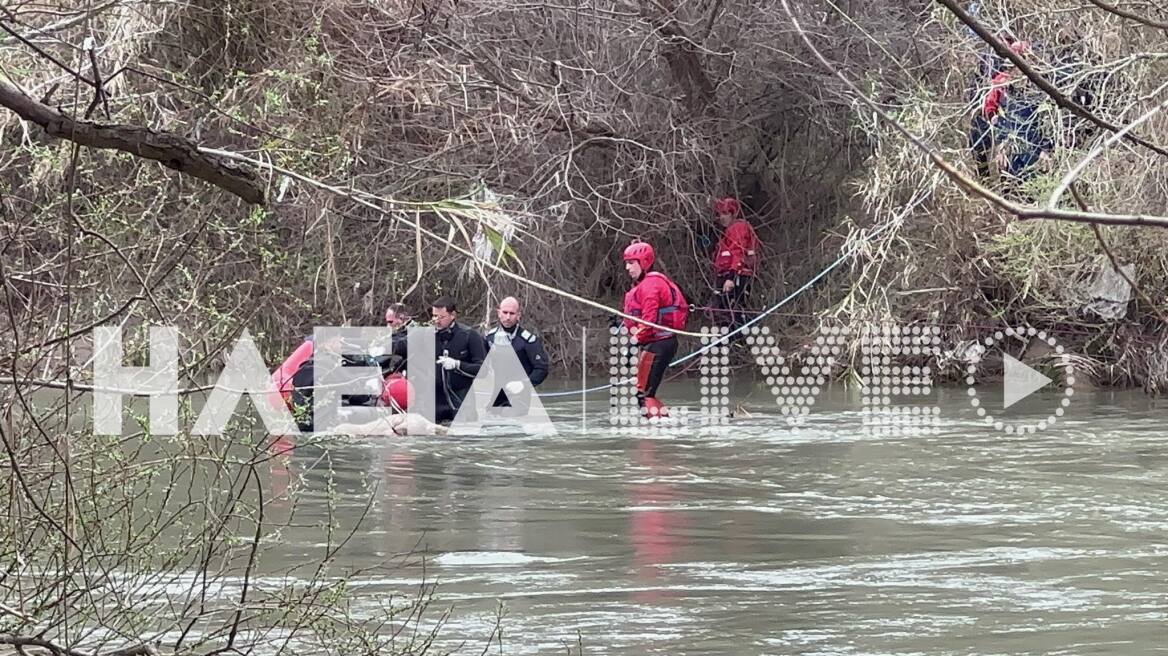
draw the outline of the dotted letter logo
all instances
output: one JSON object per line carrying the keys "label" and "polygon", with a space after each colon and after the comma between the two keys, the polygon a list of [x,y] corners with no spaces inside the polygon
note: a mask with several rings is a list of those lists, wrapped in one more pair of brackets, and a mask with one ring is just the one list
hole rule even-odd
{"label": "dotted letter logo", "polygon": [[610,419],[618,426],[631,426],[637,424],[640,417],[640,411],[636,396],[636,378],[637,352],[625,326],[610,329],[609,351],[610,373],[609,383]]}
{"label": "dotted letter logo", "polygon": [[[1058,405],[1044,418],[1032,423],[1006,420],[990,414],[977,395],[975,375],[983,358],[979,356],[971,358],[967,371],[968,394],[971,405],[985,424],[1009,434],[1031,434],[1054,425],[1064,415],[1074,393],[1074,369],[1070,356],[1054,337],[1032,327],[1023,329],[1007,327],[1004,332],[1000,330],[984,340],[984,344],[988,349],[998,346],[1008,338],[1029,343],[1037,339],[1053,350],[1051,356],[1063,370],[1064,382]],[[1003,346],[1003,366],[1004,370],[1002,411],[1054,381],[1006,353]]]}
{"label": "dotted letter logo", "polygon": [[[730,390],[729,341],[723,338],[728,332],[728,327],[703,327],[701,342],[703,346],[700,362],[700,407],[699,414],[701,423],[707,425],[723,425],[729,422]],[[746,331],[752,331],[753,326]]]}
{"label": "dotted letter logo", "polygon": [[896,436],[936,434],[939,428],[940,407],[893,405],[893,398],[900,396],[923,396],[932,393],[932,369],[924,363],[933,363],[940,350],[940,328],[933,326],[901,326],[893,324],[866,324],[861,336],[863,386],[861,392],[863,408],[862,418],[865,434],[876,436]]}
{"label": "dotted letter logo", "polygon": [[824,326],[810,351],[810,355],[799,368],[798,374],[793,374],[792,367],[780,353],[775,337],[771,335],[768,327],[763,326],[757,332],[746,337],[747,342],[756,361],[759,365],[788,425],[797,426],[804,424],[812,406],[820,393],[849,333],[848,327]]}

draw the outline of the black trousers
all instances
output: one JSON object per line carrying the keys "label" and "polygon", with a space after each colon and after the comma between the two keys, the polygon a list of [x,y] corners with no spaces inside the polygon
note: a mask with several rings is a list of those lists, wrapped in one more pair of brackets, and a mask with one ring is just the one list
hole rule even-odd
{"label": "black trousers", "polygon": [[664,378],[666,371],[676,354],[678,349],[678,339],[671,334],[668,338],[642,345],[638,361],[637,376],[637,396],[639,405],[644,405],[644,399],[648,397],[656,397],[657,390]]}
{"label": "black trousers", "polygon": [[446,372],[439,372],[436,393],[435,420],[440,423],[453,421],[469,391],[469,387],[462,389],[449,386],[448,381],[443,381],[444,377],[450,378],[450,374]]}
{"label": "black trousers", "polygon": [[[714,321],[716,325],[727,327],[734,331],[748,320],[743,311],[754,277],[732,274],[725,274],[718,277],[718,292],[710,305],[714,310]],[[728,294],[721,291],[726,280],[735,280],[735,286]]]}

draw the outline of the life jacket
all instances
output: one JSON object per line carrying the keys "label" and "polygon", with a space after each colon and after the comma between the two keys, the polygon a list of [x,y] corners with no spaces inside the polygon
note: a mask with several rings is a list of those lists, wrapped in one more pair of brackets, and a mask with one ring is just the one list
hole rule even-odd
{"label": "life jacket", "polygon": [[670,305],[659,308],[658,313],[659,319],[658,323],[674,330],[685,330],[690,311],[690,306],[679,288],[673,281],[663,274],[658,272],[650,272],[646,275],[658,276],[668,285],[671,297]]}
{"label": "life jacket", "polygon": [[[654,288],[663,283],[669,291],[670,299],[668,303],[658,307],[658,315],[655,323],[673,330],[684,330],[690,313],[690,306],[678,286],[670,279],[660,272],[650,271],[645,274],[643,280],[626,295],[626,314],[636,317],[642,317],[642,309],[637,292],[644,286],[648,285]],[[649,329],[654,333],[653,338],[637,341],[653,341],[667,337],[656,329]],[[650,283],[649,280],[659,280],[659,283]],[[635,325],[635,322],[627,322]]]}

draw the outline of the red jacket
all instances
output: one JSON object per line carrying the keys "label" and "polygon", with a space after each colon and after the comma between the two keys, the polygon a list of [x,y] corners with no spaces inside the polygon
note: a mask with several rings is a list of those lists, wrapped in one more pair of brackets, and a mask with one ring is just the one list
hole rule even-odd
{"label": "red jacket", "polygon": [[[652,271],[645,274],[637,284],[626,293],[624,300],[624,313],[638,317],[653,323],[675,329],[684,329],[689,310],[688,302],[676,284],[662,273]],[[673,333],[660,330],[626,318],[624,324],[634,336],[634,341],[640,345],[669,338]]]}
{"label": "red jacket", "polygon": [[991,80],[991,87],[985,99],[983,106],[983,114],[988,119],[993,117],[999,110],[1005,99],[1009,85],[1015,81],[1015,77],[1013,71],[1007,70],[999,73]]}
{"label": "red jacket", "polygon": [[758,262],[758,252],[761,247],[761,243],[749,222],[744,219],[738,219],[727,227],[718,244],[714,260],[715,273],[719,275],[733,274],[753,276],[757,268]]}

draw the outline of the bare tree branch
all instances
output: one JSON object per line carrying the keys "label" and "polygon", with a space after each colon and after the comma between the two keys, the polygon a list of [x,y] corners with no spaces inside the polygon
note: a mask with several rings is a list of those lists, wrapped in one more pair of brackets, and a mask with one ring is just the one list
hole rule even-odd
{"label": "bare tree branch", "polygon": [[37,647],[47,650],[55,656],[90,656],[83,652],[79,652],[61,647],[50,641],[42,638],[27,636],[21,636],[10,634],[0,634],[0,644],[4,644],[12,646],[18,649],[24,647]]}
{"label": "bare tree branch", "polygon": [[716,23],[716,21],[722,11],[724,0],[715,0],[715,1],[708,17],[701,41],[703,44],[708,39],[712,32]]}
{"label": "bare tree branch", "polygon": [[145,644],[136,645],[112,651],[101,656],[159,656],[160,652],[153,644]]}
{"label": "bare tree branch", "polygon": [[[1168,108],[1168,99],[1143,114],[1095,147],[1074,166],[1064,177],[1052,193],[1048,202],[1048,207],[1053,208],[1057,205],[1063,194],[1083,172],[1089,164],[1105,150],[1124,137],[1132,130],[1155,115]],[[1079,205],[1084,206],[1080,201]]]}
{"label": "bare tree branch", "polygon": [[[489,261],[480,260],[469,250],[405,217],[407,213],[387,209],[366,199],[366,197],[390,203],[401,202],[366,193],[340,188],[277,166],[249,158],[243,155],[226,151],[203,148],[202,151],[247,162],[256,166],[261,166],[311,185],[317,188],[348,199],[390,217],[407,226],[411,227],[437,242],[443,243],[467,258],[496,273],[526,285],[587,305],[659,330],[667,330],[677,335],[697,337],[706,337],[708,333],[671,328],[657,324],[583,297],[510,271]],[[1164,225],[1168,228],[1168,218],[1164,218]],[[432,209],[435,214],[440,210]],[[418,214],[411,210],[409,214]]]}
{"label": "bare tree branch", "polygon": [[[1099,213],[1083,211],[1079,212],[1049,208],[1036,208],[1021,206],[1002,197],[961,173],[939,153],[937,149],[919,138],[893,118],[828,61],[814,45],[790,8],[787,0],[781,0],[782,7],[804,43],[822,65],[849,88],[856,97],[887,123],[927,155],[933,163],[965,190],[988,201],[999,208],[1023,220],[1034,219],[1053,219],[1076,222],[1113,225],[1150,226],[1168,229],[1168,216]],[[949,0],[937,0],[944,3]]]}
{"label": "bare tree branch", "polygon": [[[944,6],[964,23],[1001,56],[1012,62],[1022,73],[1061,107],[1084,119],[1112,132],[1119,133],[1121,128],[1101,118],[1065,96],[1045,78],[1028,64],[1025,59],[1017,55],[998,39],[991,34],[980,22],[963,9],[953,0],[935,0]],[[1134,135],[1124,135],[1128,140],[1164,156],[1168,156],[1168,150]]]}
{"label": "bare tree branch", "polygon": [[[77,13],[67,18],[47,26],[32,31],[23,38],[31,39],[46,35],[72,27],[79,24],[104,11],[121,3],[123,0],[112,0],[112,1]],[[18,40],[17,35],[8,37],[0,38],[0,46],[12,40]]]}
{"label": "bare tree branch", "polygon": [[83,146],[118,150],[159,162],[169,168],[197,177],[237,196],[249,204],[265,204],[265,188],[255,171],[225,159],[200,153],[197,144],[182,136],[135,126],[79,121],[34,100],[6,80],[0,80],[0,104],[27,120],[41,126],[51,136],[68,140]]}
{"label": "bare tree branch", "polygon": [[34,647],[47,650],[55,656],[158,656],[159,652],[157,648],[149,644],[140,644],[103,653],[93,654],[63,647],[51,641],[40,637],[26,636],[21,636],[10,634],[0,634],[0,645],[9,645],[19,649],[23,647]]}
{"label": "bare tree branch", "polygon": [[0,28],[10,34],[12,38],[18,40],[36,53],[40,57],[52,63],[61,69],[67,72],[77,80],[95,88],[99,88],[95,83],[82,75],[79,71],[75,71],[66,64],[62,62],[52,55],[34,44],[23,36],[0,21]]}
{"label": "bare tree branch", "polygon": [[1101,9],[1124,18],[1137,22],[1150,27],[1168,31],[1168,23],[1153,20],[1135,13],[1123,9],[1117,6],[1107,3],[1102,0],[1087,0]]}
{"label": "bare tree branch", "polygon": [[[1124,279],[1132,289],[1136,291],[1139,295],[1157,315],[1160,321],[1168,325],[1168,318],[1161,309],[1135,281],[1129,277],[1105,240],[1101,230],[1097,224],[1091,224],[1091,229],[1096,240],[1109,260],[1116,273]],[[1084,211],[1090,210],[1086,203],[1079,193],[1077,188],[1072,184],[1069,188],[1072,196],[1078,206]]]}

